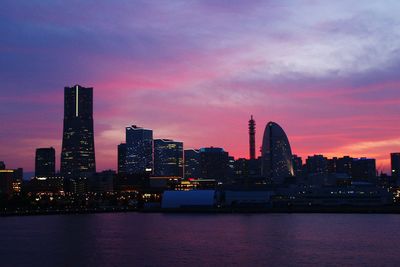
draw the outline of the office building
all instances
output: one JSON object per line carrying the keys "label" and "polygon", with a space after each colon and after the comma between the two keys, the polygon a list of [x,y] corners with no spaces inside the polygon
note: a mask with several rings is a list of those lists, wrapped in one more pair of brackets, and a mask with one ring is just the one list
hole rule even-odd
{"label": "office building", "polygon": [[292,160],[294,175],[297,177],[302,177],[303,175],[303,163],[302,158],[296,155],[294,155],[292,156]]}
{"label": "office building", "polygon": [[314,156],[309,156],[306,160],[306,167],[307,173],[308,175],[321,176],[327,176],[328,174],[328,159],[322,155],[312,155]]}
{"label": "office building", "polygon": [[118,172],[119,174],[126,173],[126,155],[127,151],[126,147],[126,143],[122,143],[118,145],[118,163],[117,161],[118,167]]}
{"label": "office building", "polygon": [[130,174],[152,174],[154,169],[153,158],[153,130],[145,129],[134,125],[130,127],[126,127],[126,172]]}
{"label": "office building", "polygon": [[358,159],[354,159],[352,163],[351,174],[351,175],[354,180],[362,180],[370,182],[375,182],[376,178],[376,163],[375,159],[364,158],[360,158]]}
{"label": "office building", "polygon": [[391,153],[391,174],[393,179],[398,180],[400,176],[400,153]]}
{"label": "office building", "polygon": [[200,151],[197,149],[186,149],[188,150],[184,150],[184,175],[185,179],[192,178],[200,178],[201,174],[200,167]]}
{"label": "office building", "polygon": [[48,148],[40,148],[36,149],[35,164],[35,177],[51,177],[55,175],[55,149],[52,147]]}
{"label": "office building", "polygon": [[61,158],[61,174],[68,178],[78,177],[90,173],[95,173],[96,169],[95,158],[94,135],[93,126],[93,88],[85,88],[78,85],[71,87],[64,87],[64,115],[63,136]]}
{"label": "office building", "polygon": [[154,176],[166,176],[183,177],[183,142],[174,141],[169,139],[154,139]]}
{"label": "office building", "polygon": [[13,170],[4,169],[0,170],[0,196],[3,195],[10,197],[12,196],[14,192],[13,188],[14,176],[14,170]]}
{"label": "office building", "polygon": [[215,147],[209,147],[205,148],[200,148],[200,162],[201,178],[208,179],[214,179],[220,181],[226,181],[229,175],[229,156],[228,152],[225,152],[224,149]]}

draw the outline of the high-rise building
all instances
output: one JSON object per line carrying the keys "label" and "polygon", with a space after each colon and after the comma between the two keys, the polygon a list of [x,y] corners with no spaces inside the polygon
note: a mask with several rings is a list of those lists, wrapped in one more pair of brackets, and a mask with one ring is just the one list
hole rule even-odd
{"label": "high-rise building", "polygon": [[0,170],[4,170],[6,167],[4,162],[2,161],[0,161]]}
{"label": "high-rise building", "polygon": [[290,145],[287,137],[284,131],[277,123],[273,122],[269,122],[265,128],[263,139],[262,148],[262,175],[268,180],[274,182],[272,183],[280,184],[284,182],[285,178],[290,177],[294,175],[292,159],[292,154]]}
{"label": "high-rise building", "polygon": [[53,177],[55,174],[55,149],[52,147],[48,148],[40,148],[36,149],[35,164],[35,177]]}
{"label": "high-rise building", "polygon": [[391,153],[391,172],[392,178],[398,180],[400,177],[400,153]]}
{"label": "high-rise building", "polygon": [[79,85],[76,85],[72,87],[64,87],[64,116],[63,137],[61,157],[61,174],[67,177],[74,177],[83,175],[87,173],[92,173],[96,172],[94,138],[93,121],[93,88],[85,88]]}
{"label": "high-rise building", "polygon": [[118,172],[119,174],[124,173],[126,173],[126,155],[127,151],[126,147],[126,143],[122,143],[118,145]]}
{"label": "high-rise building", "polygon": [[192,178],[199,178],[201,177],[200,164],[200,151],[197,149],[186,149],[188,150],[184,150],[184,174],[185,179]]}
{"label": "high-rise building", "polygon": [[152,174],[154,169],[153,158],[153,130],[145,129],[134,125],[130,127],[126,127],[126,172],[130,174],[141,174],[148,173]]}
{"label": "high-rise building", "polygon": [[175,141],[168,139],[154,139],[154,176],[168,176],[183,177],[183,143]]}
{"label": "high-rise building", "polygon": [[252,114],[251,117],[249,121],[249,151],[250,159],[253,160],[256,158],[255,145],[255,119],[254,121]]}
{"label": "high-rise building", "polygon": [[219,181],[224,181],[228,178],[229,172],[229,156],[228,152],[225,152],[224,149],[215,147],[209,147],[205,148],[200,148],[200,162],[201,178],[210,179],[215,179]]}

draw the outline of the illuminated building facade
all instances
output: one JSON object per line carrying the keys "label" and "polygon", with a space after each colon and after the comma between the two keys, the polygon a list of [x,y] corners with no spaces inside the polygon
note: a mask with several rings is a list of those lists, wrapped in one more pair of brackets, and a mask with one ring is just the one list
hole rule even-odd
{"label": "illuminated building facade", "polygon": [[294,175],[292,159],[292,154],[291,149],[288,138],[283,130],[277,123],[273,122],[269,122],[265,128],[263,139],[262,148],[262,175],[268,180],[278,184],[283,183],[284,179]]}
{"label": "illuminated building facade", "polygon": [[199,178],[200,176],[200,151],[197,149],[186,149],[188,150],[184,150],[184,175],[185,179],[190,178]]}
{"label": "illuminated building facade", "polygon": [[154,176],[168,176],[183,177],[183,143],[175,141],[168,139],[154,139]]}
{"label": "illuminated building facade", "polygon": [[35,177],[51,177],[55,175],[55,149],[52,147],[48,148],[40,148],[36,149],[35,164]]}
{"label": "illuminated building facade", "polygon": [[139,174],[148,173],[152,174],[154,169],[153,158],[153,130],[145,129],[134,125],[130,127],[126,127],[126,172],[129,174]]}
{"label": "illuminated building facade", "polygon": [[61,158],[61,174],[67,177],[75,177],[89,173],[93,173],[96,171],[95,156],[93,123],[93,88],[85,88],[78,85],[71,87],[64,87],[64,115],[63,136]]}

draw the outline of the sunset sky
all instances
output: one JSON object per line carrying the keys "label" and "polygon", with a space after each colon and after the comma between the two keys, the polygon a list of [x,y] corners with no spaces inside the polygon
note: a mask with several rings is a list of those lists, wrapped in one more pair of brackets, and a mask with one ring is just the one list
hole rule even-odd
{"label": "sunset sky", "polygon": [[116,168],[117,145],[124,140],[125,127],[134,124],[154,130],[155,138],[169,138],[183,141],[186,149],[213,146],[222,147],[235,157],[248,157],[248,143],[247,122],[252,113],[257,123],[256,146],[260,147],[264,127],[268,121],[276,121],[286,131],[294,153],[304,157],[315,154],[377,158],[378,170],[389,171],[389,154],[400,149],[400,1],[284,1],[213,0],[201,1],[112,1],[2,0],[0,11],[0,159],[10,168],[22,167],[27,171],[33,171],[35,148],[55,146],[59,169],[63,113],[63,87],[78,84],[87,87],[94,87],[95,142],[97,169]]}

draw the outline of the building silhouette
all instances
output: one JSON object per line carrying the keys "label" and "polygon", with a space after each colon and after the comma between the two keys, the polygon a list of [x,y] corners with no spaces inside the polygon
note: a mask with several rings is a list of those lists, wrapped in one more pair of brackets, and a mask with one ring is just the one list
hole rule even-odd
{"label": "building silhouette", "polygon": [[327,184],[328,182],[328,159],[322,155],[312,155],[314,156],[309,156],[306,160],[305,168],[307,175],[308,184],[319,185]]}
{"label": "building silhouette", "polygon": [[201,178],[208,179],[214,179],[220,181],[224,181],[228,179],[230,169],[229,168],[229,156],[228,152],[224,151],[224,149],[215,147],[209,147],[205,148],[200,148],[200,162]]}
{"label": "building silhouette", "polygon": [[391,174],[393,179],[398,180],[400,176],[400,153],[391,153]]}
{"label": "building silhouette", "polygon": [[290,145],[287,136],[283,130],[277,123],[273,122],[269,122],[265,128],[262,145],[262,174],[267,180],[277,184],[283,183],[286,178],[294,175],[292,159],[292,154]]}
{"label": "building silhouette", "polygon": [[254,160],[256,158],[255,141],[255,120],[253,119],[253,115],[251,115],[251,117],[249,121],[249,151],[250,160]]}
{"label": "building silhouette", "polygon": [[293,167],[294,175],[297,177],[303,177],[304,172],[303,171],[303,162],[302,158],[296,155],[293,155],[292,157]]}
{"label": "building silhouette", "polygon": [[168,176],[183,177],[183,142],[174,141],[169,139],[154,139],[154,176]]}
{"label": "building silhouette", "polygon": [[55,174],[55,149],[52,147],[48,148],[40,148],[36,149],[35,162],[35,177],[53,177]]}
{"label": "building silhouette", "polygon": [[13,193],[13,188],[14,174],[14,170],[11,170],[4,169],[0,170],[0,196],[5,195],[10,197]]}
{"label": "building silhouette", "polygon": [[327,176],[328,174],[328,159],[322,155],[312,155],[314,156],[309,156],[306,160],[306,170],[308,175],[321,176]]}
{"label": "building silhouette", "polygon": [[118,167],[118,172],[119,174],[126,173],[126,154],[127,152],[126,143],[122,143],[118,145],[118,163],[117,161]]}
{"label": "building silhouette", "polygon": [[64,87],[64,115],[63,136],[61,158],[61,167],[60,171],[63,176],[68,177],[76,177],[90,173],[96,172],[94,139],[93,120],[93,88],[86,88],[79,85],[76,85],[72,87]]}
{"label": "building silhouette", "polygon": [[147,173],[152,174],[154,169],[153,158],[153,130],[145,129],[134,125],[130,127],[126,127],[126,172],[129,174],[142,174]]}
{"label": "building silhouette", "polygon": [[353,159],[351,171],[352,175],[352,179],[357,180],[361,180],[371,182],[375,182],[376,176],[376,161],[375,159],[363,158]]}
{"label": "building silhouette", "polygon": [[199,178],[201,177],[200,164],[200,151],[197,149],[186,149],[188,150],[184,150],[184,175],[185,179],[192,178]]}

